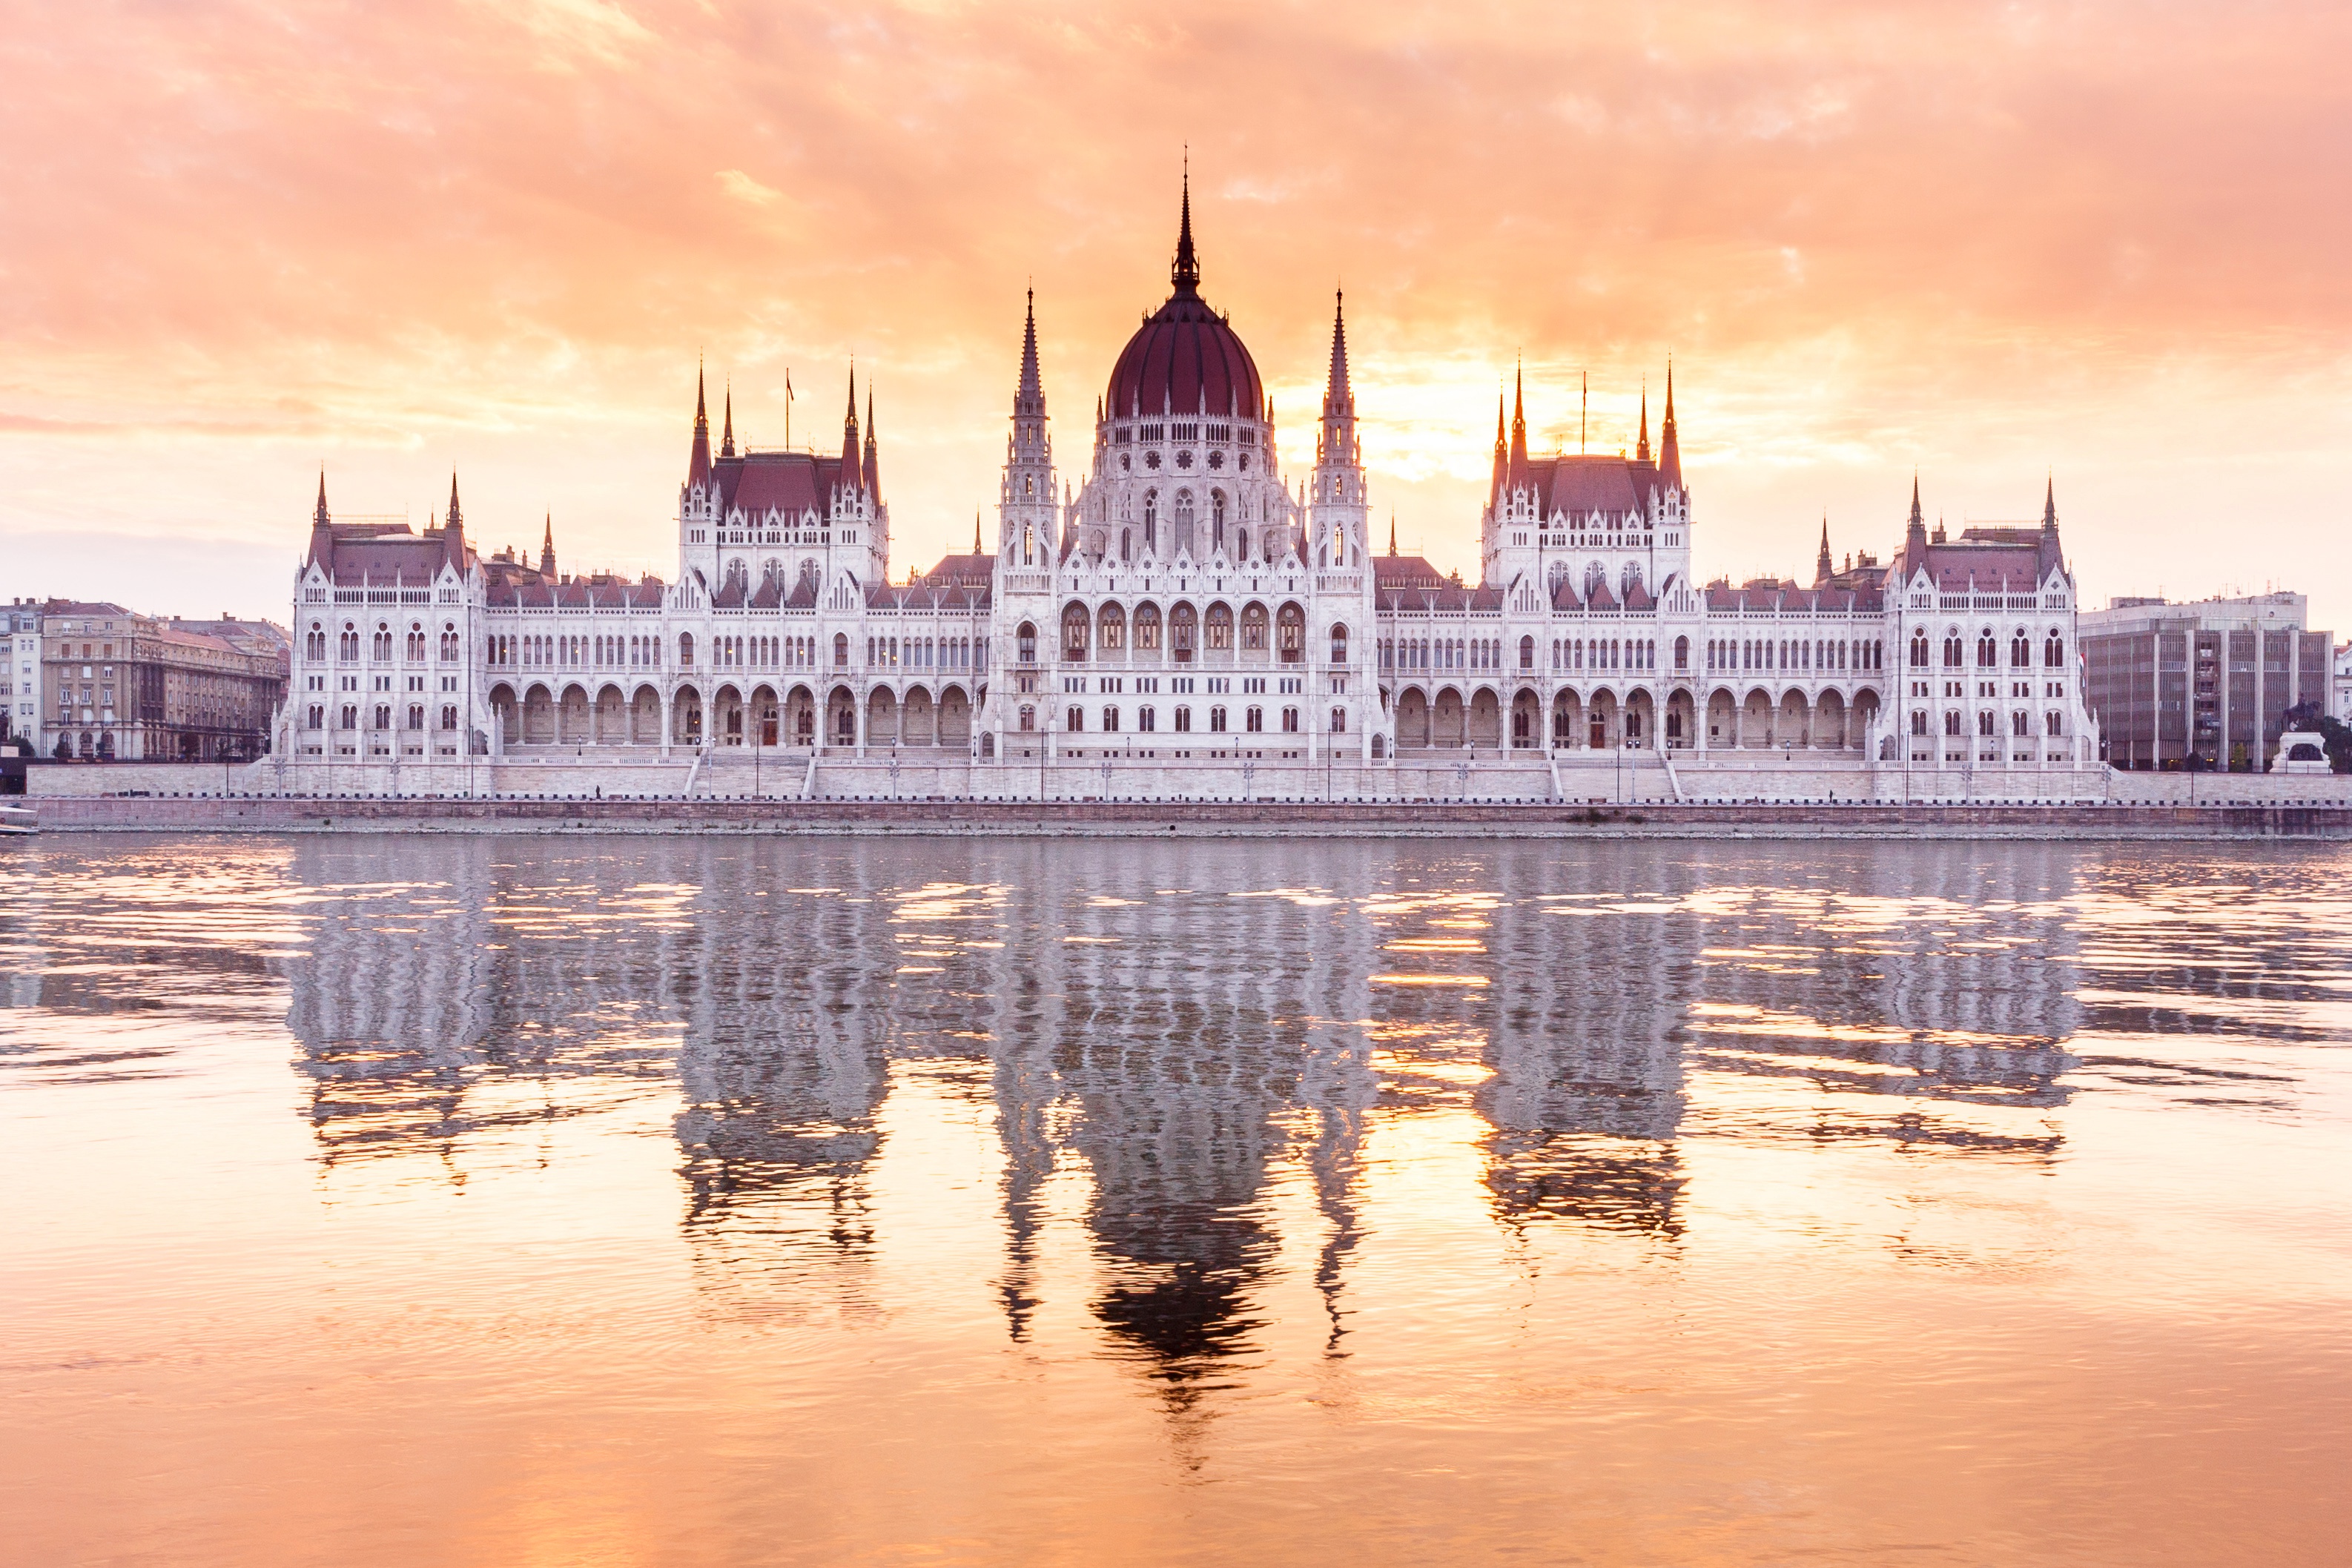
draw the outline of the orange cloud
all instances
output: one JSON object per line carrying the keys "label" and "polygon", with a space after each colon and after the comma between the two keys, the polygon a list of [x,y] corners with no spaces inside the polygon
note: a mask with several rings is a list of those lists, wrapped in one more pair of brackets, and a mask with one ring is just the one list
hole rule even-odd
{"label": "orange cloud", "polygon": [[[456,465],[490,543],[521,538],[551,507],[571,559],[665,570],[698,352],[735,385],[739,431],[780,443],[789,365],[794,441],[828,440],[850,355],[874,378],[902,570],[956,542],[994,492],[1025,287],[1034,279],[1065,468],[1085,462],[1086,418],[1121,340],[1163,291],[1180,150],[1190,143],[1208,290],[1255,350],[1297,454],[1315,401],[1333,286],[1345,280],[1373,476],[1408,542],[1470,569],[1495,388],[1524,352],[1539,429],[1573,444],[1578,373],[1591,375],[1591,444],[1628,444],[1640,391],[1673,352],[1706,568],[1801,569],[1824,509],[1839,549],[1890,544],[1914,465],[1951,519],[2029,514],[2052,467],[2072,547],[2094,592],[2299,585],[2338,630],[2352,629],[2344,576],[2346,295],[2347,16],[2323,8],[1834,5],[1485,7],[775,6],[541,0],[321,10],[255,5],[18,6],[1,34],[0,535],[93,529],[296,548],[316,464],[350,510],[423,509]],[[184,578],[109,588],[132,564],[43,555],[44,578],[9,585],[173,603]],[[221,581],[204,598],[267,611],[285,586]]]}

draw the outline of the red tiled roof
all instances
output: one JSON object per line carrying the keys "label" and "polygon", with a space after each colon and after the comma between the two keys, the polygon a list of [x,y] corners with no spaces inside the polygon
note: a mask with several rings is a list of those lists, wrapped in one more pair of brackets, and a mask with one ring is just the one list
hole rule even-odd
{"label": "red tiled roof", "polygon": [[1204,408],[1209,414],[1258,418],[1264,408],[1263,389],[1254,360],[1228,322],[1188,287],[1181,288],[1131,338],[1116,362],[1109,383],[1107,413],[1113,418],[1156,415],[1169,408],[1181,416]]}

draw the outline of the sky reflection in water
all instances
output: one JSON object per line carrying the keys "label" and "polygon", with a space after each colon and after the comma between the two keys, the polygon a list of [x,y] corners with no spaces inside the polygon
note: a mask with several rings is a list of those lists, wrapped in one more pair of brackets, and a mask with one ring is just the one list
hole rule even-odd
{"label": "sky reflection in water", "polygon": [[53,838],[0,858],[0,1169],[8,1183],[2,1498],[27,1561],[1423,1561],[1761,1562],[1832,1551],[1861,1562],[2323,1561],[2344,1539],[2352,1131],[2352,854],[2103,847],[864,842],[385,838],[223,841]]}

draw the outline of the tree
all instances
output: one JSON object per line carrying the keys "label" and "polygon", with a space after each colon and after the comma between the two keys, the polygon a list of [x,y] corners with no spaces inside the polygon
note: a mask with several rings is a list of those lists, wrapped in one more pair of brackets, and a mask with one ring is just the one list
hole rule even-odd
{"label": "tree", "polygon": [[2283,716],[2283,727],[2288,731],[2316,731],[2322,737],[2323,748],[2334,773],[2352,775],[2352,727],[2325,713],[2317,702],[2307,702],[2287,709]]}

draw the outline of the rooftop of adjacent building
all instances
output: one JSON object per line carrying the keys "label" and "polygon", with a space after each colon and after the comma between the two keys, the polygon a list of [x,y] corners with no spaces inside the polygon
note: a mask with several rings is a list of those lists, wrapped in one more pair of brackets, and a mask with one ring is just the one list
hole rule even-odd
{"label": "rooftop of adjacent building", "polygon": [[2306,631],[2308,597],[2292,591],[2273,590],[2259,594],[2172,601],[2161,596],[2122,596],[2111,599],[2106,608],[2082,612],[2079,622],[2084,636],[2137,633],[2162,627],[2169,629]]}

